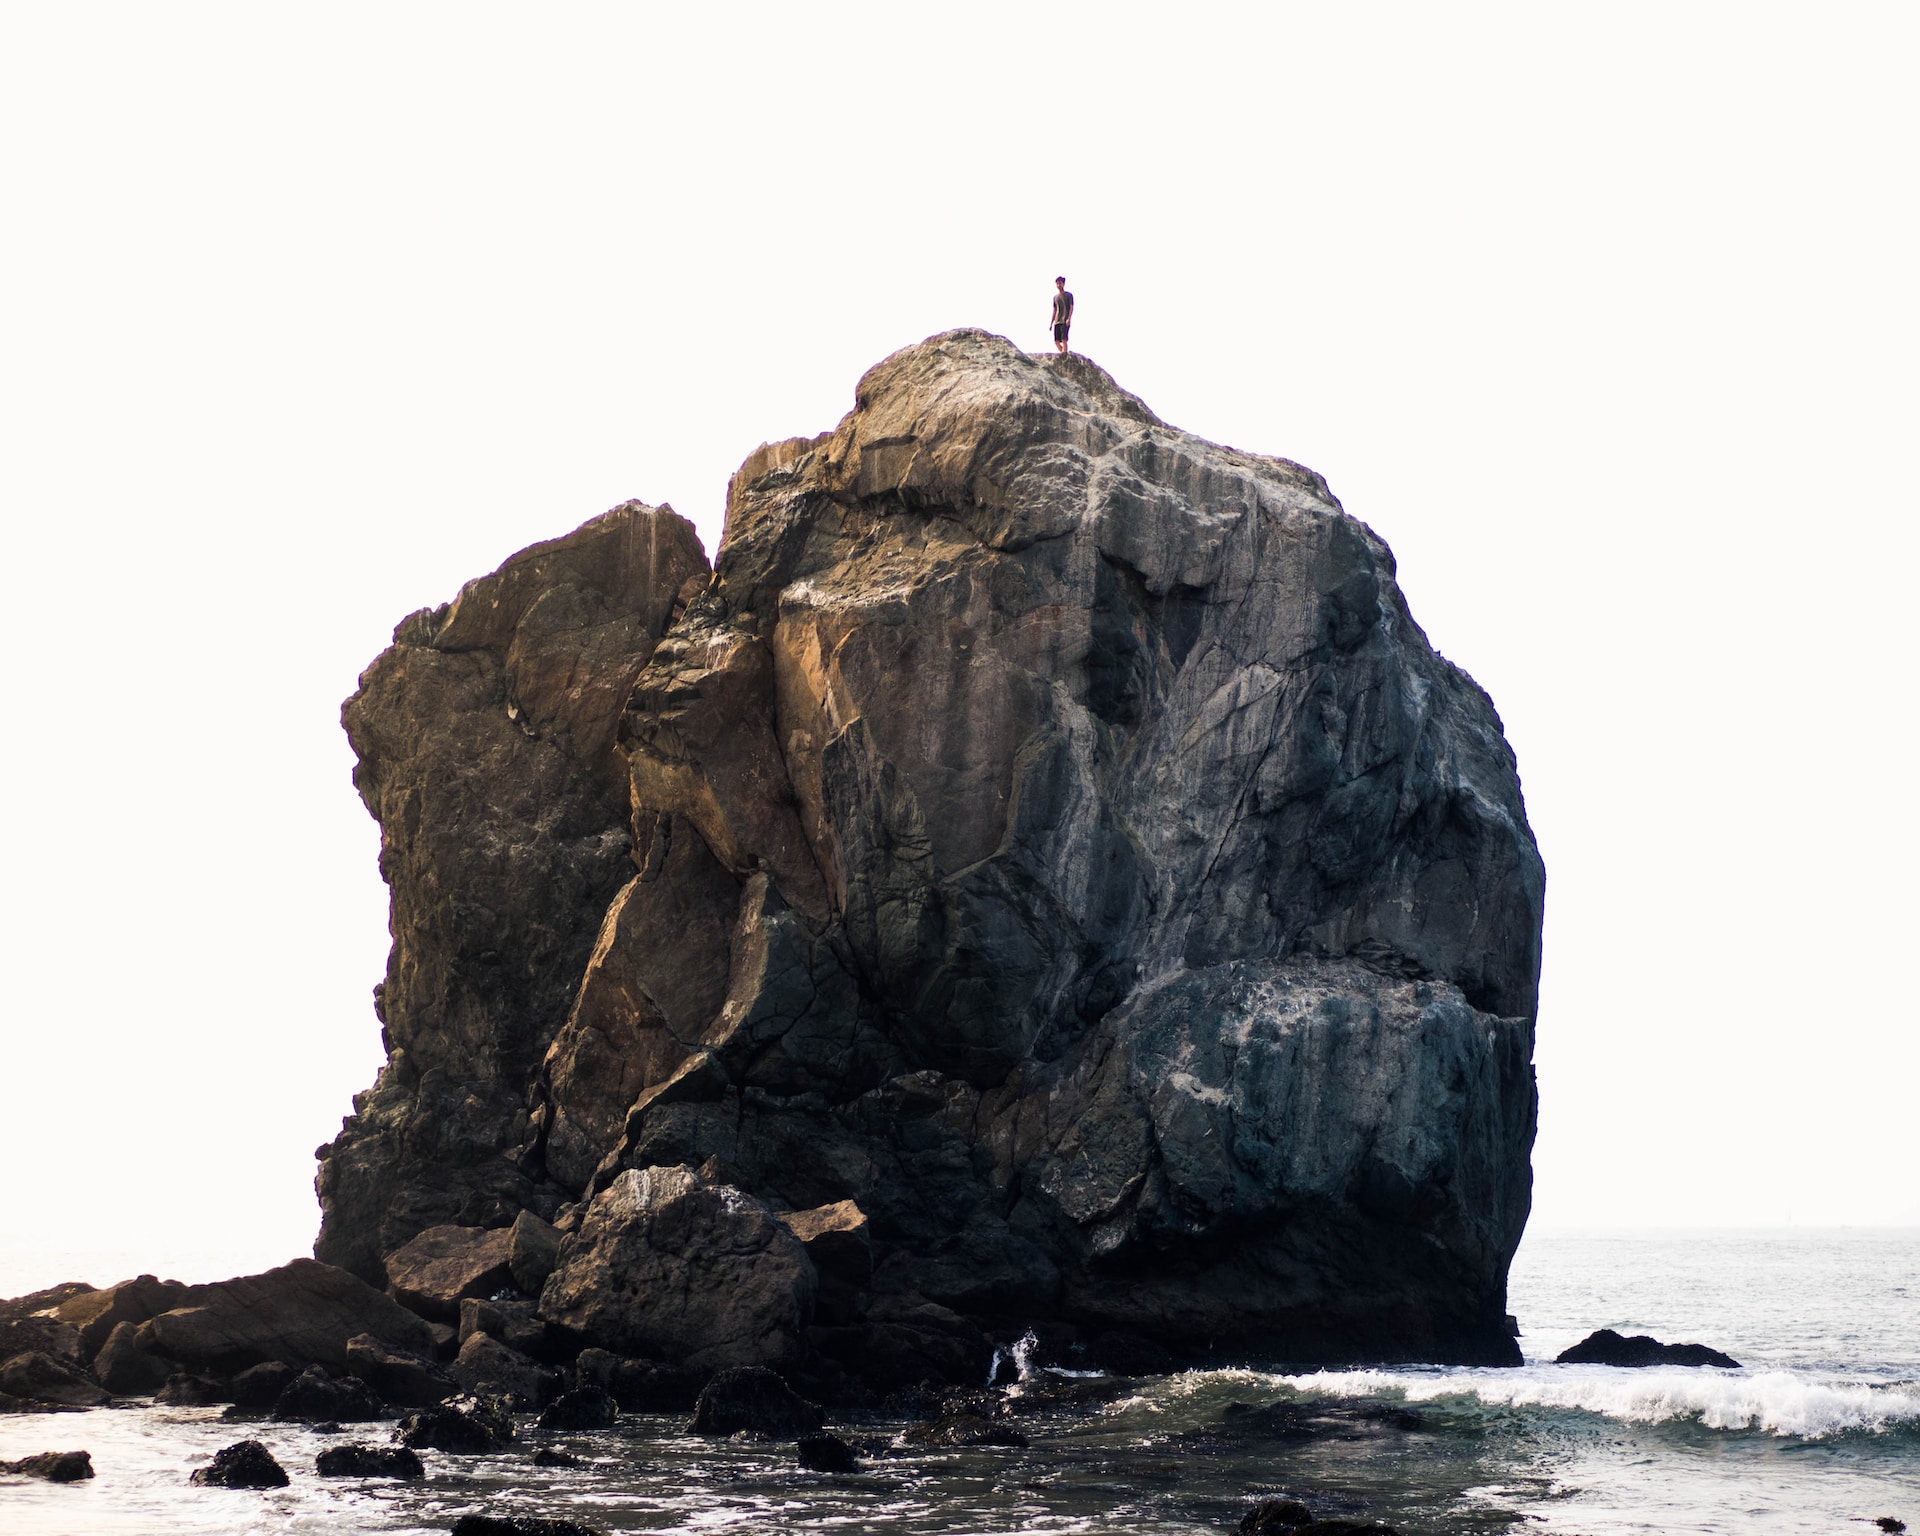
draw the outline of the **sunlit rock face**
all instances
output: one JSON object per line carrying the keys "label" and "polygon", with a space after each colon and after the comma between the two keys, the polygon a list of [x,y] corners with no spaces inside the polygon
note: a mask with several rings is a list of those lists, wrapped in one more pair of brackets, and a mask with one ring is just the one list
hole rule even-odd
{"label": "sunlit rock face", "polygon": [[[523,1207],[567,1225],[626,1169],[685,1167],[780,1211],[855,1201],[872,1246],[862,1314],[911,1331],[1033,1323],[1143,1335],[1179,1352],[1252,1351],[1277,1359],[1517,1359],[1503,1323],[1506,1267],[1527,1216],[1534,1103],[1531,1057],[1544,878],[1497,713],[1473,681],[1434,653],[1405,608],[1387,546],[1298,464],[1216,446],[1167,426],[1092,364],[960,330],[902,351],[868,372],[836,432],[758,449],[731,482],[726,533],[710,580],[685,522],[636,503],[517,558],[449,609],[408,619],[346,709],[393,894],[395,949],[382,999],[391,1061],[323,1161],[321,1255],[376,1278],[384,1255],[435,1222],[504,1225]],[[856,1353],[846,1315],[814,1333]]]}

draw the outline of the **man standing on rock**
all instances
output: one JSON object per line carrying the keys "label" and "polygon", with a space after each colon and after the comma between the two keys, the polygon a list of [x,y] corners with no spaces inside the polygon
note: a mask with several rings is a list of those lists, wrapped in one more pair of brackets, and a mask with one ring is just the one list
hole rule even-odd
{"label": "man standing on rock", "polygon": [[1064,355],[1068,350],[1068,335],[1074,307],[1074,297],[1066,288],[1064,275],[1055,278],[1056,289],[1052,302],[1052,320],[1053,336],[1057,351]]}

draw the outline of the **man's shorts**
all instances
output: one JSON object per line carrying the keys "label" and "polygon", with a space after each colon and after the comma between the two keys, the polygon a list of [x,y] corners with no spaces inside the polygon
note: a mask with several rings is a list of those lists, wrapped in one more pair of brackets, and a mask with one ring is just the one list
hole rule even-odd
{"label": "man's shorts", "polygon": [[1053,331],[1053,337],[1056,343],[1067,341],[1070,327],[1068,323],[1054,324]]}

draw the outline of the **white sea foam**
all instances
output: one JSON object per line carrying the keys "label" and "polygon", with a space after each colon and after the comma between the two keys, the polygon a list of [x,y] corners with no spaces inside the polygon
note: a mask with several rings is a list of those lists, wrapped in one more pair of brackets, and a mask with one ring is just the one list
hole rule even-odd
{"label": "white sea foam", "polygon": [[1488,1406],[1580,1409],[1632,1424],[1691,1419],[1716,1430],[1753,1430],[1812,1439],[1848,1432],[1873,1432],[1920,1427],[1920,1395],[1910,1388],[1830,1380],[1784,1370],[1738,1372],[1670,1367],[1631,1369],[1596,1366],[1556,1366],[1420,1373],[1383,1370],[1329,1371],[1264,1379],[1313,1395],[1368,1396],[1395,1394],[1410,1402],[1426,1402],[1467,1395]]}

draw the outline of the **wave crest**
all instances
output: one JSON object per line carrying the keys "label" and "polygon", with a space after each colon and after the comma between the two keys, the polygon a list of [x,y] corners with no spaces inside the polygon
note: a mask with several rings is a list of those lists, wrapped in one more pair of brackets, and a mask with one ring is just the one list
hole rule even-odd
{"label": "wave crest", "polygon": [[1413,1403],[1467,1395],[1490,1407],[1539,1407],[1582,1410],[1633,1423],[1659,1423],[1688,1418],[1718,1430],[1752,1430],[1811,1439],[1839,1434],[1920,1428],[1920,1395],[1900,1388],[1818,1380],[1783,1370],[1739,1373],[1678,1368],[1555,1367],[1429,1375],[1381,1370],[1333,1371],[1265,1378],[1307,1394],[1368,1397],[1394,1392]]}

